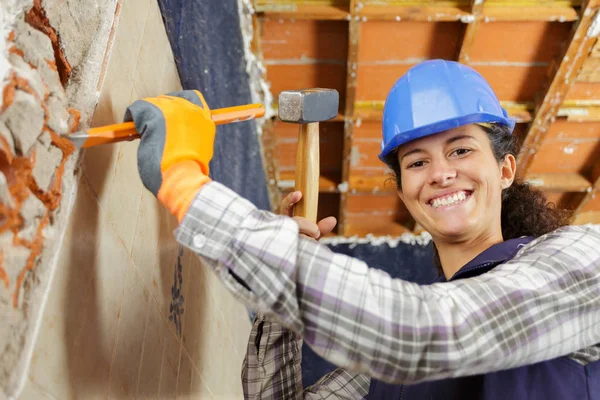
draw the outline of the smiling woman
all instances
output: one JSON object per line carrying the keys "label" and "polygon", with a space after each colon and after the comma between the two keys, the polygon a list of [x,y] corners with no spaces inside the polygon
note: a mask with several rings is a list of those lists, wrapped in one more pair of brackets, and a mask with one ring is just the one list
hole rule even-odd
{"label": "smiling woman", "polygon": [[[540,273],[534,270],[547,265],[549,258],[533,240],[553,231],[557,238],[569,234],[554,232],[568,223],[568,212],[549,205],[543,193],[515,180],[518,140],[513,134],[514,122],[502,107],[488,83],[473,69],[455,62],[435,60],[420,63],[398,80],[388,95],[383,117],[383,138],[380,159],[393,171],[399,196],[417,223],[432,235],[434,246],[434,260],[440,276],[438,282],[461,280],[467,284],[453,294],[450,306],[437,302],[438,311],[446,309],[440,318],[461,321],[456,325],[433,321],[431,327],[447,333],[426,330],[412,337],[412,341],[424,343],[422,358],[432,357],[443,364],[444,373],[430,369],[437,362],[425,361],[421,374],[418,367],[403,367],[403,360],[392,357],[392,366],[382,368],[380,377],[387,382],[402,382],[406,385],[394,385],[339,369],[304,391],[304,398],[318,398],[325,394],[336,398],[403,399],[477,399],[498,398],[538,398],[575,399],[585,395],[586,385],[572,383],[588,372],[592,382],[600,382],[600,351],[597,345],[575,351],[552,360],[542,360],[524,357],[517,363],[491,362],[489,367],[458,370],[464,366],[450,361],[462,350],[449,351],[447,346],[454,341],[481,353],[494,351],[486,348],[486,336],[490,335],[500,340],[494,345],[507,347],[509,335],[522,344],[529,340],[527,332],[539,329],[526,322],[536,314],[543,319],[554,317],[549,310],[559,303],[541,297],[558,295],[558,291],[531,291],[526,294],[517,286],[505,291],[502,279],[493,277],[492,272],[500,273],[502,265],[521,262],[515,276]],[[258,317],[249,342],[244,374],[246,397],[277,398],[281,392],[269,393],[276,385],[287,397],[300,393],[298,352],[288,343],[301,340],[270,319]],[[302,233],[316,239],[333,229],[332,217],[313,224],[302,218],[294,217]],[[486,273],[490,276],[488,289],[499,294],[490,304],[484,301],[479,288],[464,278],[475,278]],[[417,329],[409,320],[433,312],[418,307],[419,313],[407,317],[400,304],[391,303],[381,311],[386,316],[388,307],[405,322],[404,329]],[[301,198],[297,191],[282,200],[282,212],[291,216],[291,206]],[[514,308],[524,299],[535,300],[537,294],[541,309]],[[491,328],[497,315],[515,315],[512,321],[506,320],[503,327]],[[530,248],[536,258],[525,260],[517,254],[522,247]],[[392,378],[387,369],[401,368],[407,374],[401,379]],[[448,296],[457,289],[446,286],[437,295]],[[390,333],[400,342],[407,335],[394,329]],[[587,295],[581,295],[574,303],[585,304]],[[476,319],[489,328],[478,331]],[[473,319],[463,314],[468,309],[474,310]],[[511,325],[522,333],[507,333]],[[394,347],[381,346],[381,351],[391,352]],[[590,243],[600,244],[597,233]],[[352,341],[368,340],[357,335]],[[515,302],[515,307],[506,305],[504,301]],[[289,357],[278,361],[282,353]],[[414,366],[424,361],[414,359]],[[529,345],[538,346],[534,339]],[[367,375],[376,376],[371,369]]]}
{"label": "smiling woman", "polygon": [[569,211],[557,209],[547,202],[544,194],[525,183],[515,181],[517,141],[506,125],[481,123],[466,125],[402,145],[383,159],[393,171],[396,181],[399,195],[413,216],[434,237],[434,260],[439,272],[449,278],[470,260],[493,244],[523,236],[537,237],[568,224]]}
{"label": "smiling woman", "polygon": [[[160,188],[156,195],[180,220],[176,239],[199,255],[238,299],[256,311],[242,372],[242,382],[246,399],[327,399],[600,399],[600,231],[594,226],[565,226],[563,217],[547,207],[544,198],[515,181],[514,121],[507,116],[487,82],[471,68],[451,61],[433,60],[412,67],[391,90],[384,110],[381,160],[396,168],[399,193],[413,216],[431,233],[439,255],[439,264],[443,273],[431,285],[419,285],[389,276],[358,259],[335,253],[315,240],[333,227],[331,218],[314,223],[262,211],[226,187],[204,175],[202,167],[210,162],[215,129],[205,102],[201,113],[193,107],[154,109],[143,101],[131,106],[136,124],[147,126],[138,153],[147,188]],[[308,388],[302,389],[301,350],[303,340],[322,357],[340,367]],[[159,120],[177,119],[187,124],[151,124],[150,112]],[[167,141],[171,144],[161,155],[151,143]],[[173,163],[161,174],[161,156]],[[283,201],[290,205],[299,198],[295,193]],[[176,95],[191,99],[192,91]],[[199,114],[192,119],[186,113]]]}

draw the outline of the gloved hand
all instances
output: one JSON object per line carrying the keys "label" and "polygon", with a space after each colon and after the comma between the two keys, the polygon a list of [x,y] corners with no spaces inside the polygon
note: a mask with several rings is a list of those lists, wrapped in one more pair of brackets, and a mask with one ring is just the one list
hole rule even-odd
{"label": "gloved hand", "polygon": [[215,125],[211,118],[210,110],[200,92],[193,90],[187,90],[136,101],[127,108],[124,121],[133,121],[141,138],[138,150],[138,170],[144,186],[156,196],[167,208],[181,222],[190,205],[201,186],[210,181],[209,174],[209,163],[213,155]]}

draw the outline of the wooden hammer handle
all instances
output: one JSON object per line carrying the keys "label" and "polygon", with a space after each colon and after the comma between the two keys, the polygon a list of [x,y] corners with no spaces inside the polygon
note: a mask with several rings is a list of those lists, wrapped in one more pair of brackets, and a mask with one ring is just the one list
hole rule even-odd
{"label": "wooden hammer handle", "polygon": [[294,215],[303,217],[316,224],[317,216],[319,185],[320,158],[319,149],[319,123],[315,122],[300,125],[296,158],[295,190],[302,192],[302,198],[294,207]]}

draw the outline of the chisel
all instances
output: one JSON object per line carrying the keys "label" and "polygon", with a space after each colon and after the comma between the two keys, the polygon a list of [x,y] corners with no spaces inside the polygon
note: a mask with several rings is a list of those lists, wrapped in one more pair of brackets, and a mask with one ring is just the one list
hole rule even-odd
{"label": "chisel", "polygon": [[[62,137],[69,139],[77,148],[87,148],[99,145],[119,142],[124,141],[131,141],[140,138],[133,122],[122,123],[92,128],[75,132],[71,134],[62,135]],[[265,110],[263,104],[250,104],[246,105],[211,110],[211,115],[213,122],[217,125],[246,121],[264,116]]]}

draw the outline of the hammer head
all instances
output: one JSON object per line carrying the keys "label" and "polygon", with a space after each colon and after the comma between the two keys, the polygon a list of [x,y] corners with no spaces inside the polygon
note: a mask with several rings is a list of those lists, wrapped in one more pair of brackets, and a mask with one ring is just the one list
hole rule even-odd
{"label": "hammer head", "polygon": [[278,115],[281,121],[295,123],[307,123],[325,121],[333,118],[338,114],[339,95],[338,91],[334,89],[315,88],[311,89],[283,91],[279,94],[278,103]]}

